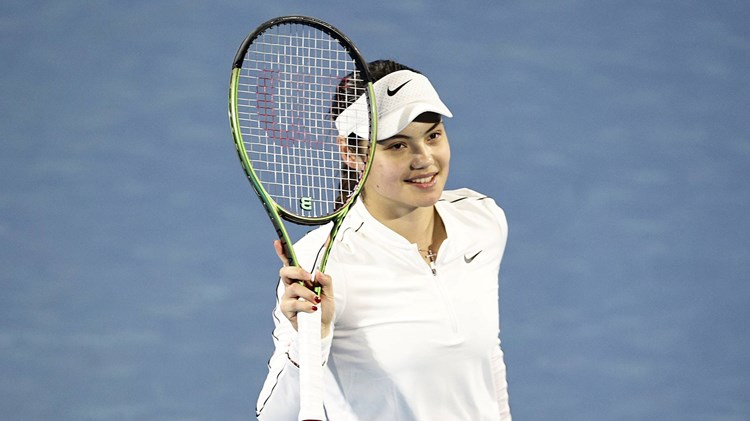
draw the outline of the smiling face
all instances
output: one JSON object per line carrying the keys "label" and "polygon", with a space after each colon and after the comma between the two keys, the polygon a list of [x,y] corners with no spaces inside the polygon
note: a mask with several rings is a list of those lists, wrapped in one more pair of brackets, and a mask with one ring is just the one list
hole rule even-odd
{"label": "smiling face", "polygon": [[450,148],[444,126],[437,115],[433,115],[428,118],[418,118],[396,135],[376,143],[375,155],[369,175],[364,186],[363,200],[371,214],[377,218],[397,218],[420,208],[431,208],[441,196],[448,176],[450,159]]}

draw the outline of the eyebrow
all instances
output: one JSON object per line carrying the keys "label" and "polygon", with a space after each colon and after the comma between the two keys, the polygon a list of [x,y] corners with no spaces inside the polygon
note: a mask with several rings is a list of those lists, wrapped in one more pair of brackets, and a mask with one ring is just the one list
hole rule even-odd
{"label": "eyebrow", "polygon": [[[404,135],[400,134],[396,134],[396,135],[390,137],[382,140],[375,142],[379,144],[396,139],[408,139],[411,137]],[[442,123],[442,120],[435,123],[426,130],[425,130],[423,134],[426,134],[432,131],[438,126]]]}

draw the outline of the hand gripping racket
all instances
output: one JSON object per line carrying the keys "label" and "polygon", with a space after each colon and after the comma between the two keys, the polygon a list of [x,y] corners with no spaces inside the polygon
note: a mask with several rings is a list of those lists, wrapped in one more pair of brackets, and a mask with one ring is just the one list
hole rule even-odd
{"label": "hand gripping racket", "polygon": [[[333,117],[353,119],[361,131],[361,124],[369,125],[370,139],[376,139],[376,113],[372,81],[366,63],[350,40],[331,25],[311,17],[287,16],[273,19],[259,26],[245,39],[234,58],[229,91],[229,117],[234,142],[246,175],[269,216],[285,250],[290,265],[300,266],[282,220],[303,225],[321,225],[333,221],[328,241],[320,246],[324,251],[310,272],[323,271],[336,235],[345,216],[361,189],[370,168],[375,148],[370,146],[370,141],[350,142],[347,165],[337,138],[338,133]],[[300,357],[300,420],[323,420],[325,415],[322,402],[321,309],[313,313],[298,313],[298,338]],[[362,96],[356,108],[347,106]],[[340,122],[346,128],[354,123]]]}

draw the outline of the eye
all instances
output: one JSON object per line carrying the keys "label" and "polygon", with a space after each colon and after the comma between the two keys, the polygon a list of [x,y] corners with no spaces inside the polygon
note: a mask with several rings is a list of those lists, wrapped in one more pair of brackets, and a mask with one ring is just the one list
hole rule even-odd
{"label": "eye", "polygon": [[439,131],[434,131],[429,133],[427,137],[430,141],[436,140],[442,137],[442,132],[438,130]]}
{"label": "eye", "polygon": [[400,142],[396,142],[386,146],[386,150],[398,151],[403,149],[407,147],[406,146],[404,143]]}

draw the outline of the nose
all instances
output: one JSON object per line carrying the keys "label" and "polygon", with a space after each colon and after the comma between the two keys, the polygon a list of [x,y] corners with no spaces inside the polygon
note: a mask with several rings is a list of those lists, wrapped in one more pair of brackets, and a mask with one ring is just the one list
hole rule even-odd
{"label": "nose", "polygon": [[426,168],[433,164],[434,160],[430,148],[423,144],[421,144],[413,149],[412,159],[411,164],[411,169],[421,169]]}

